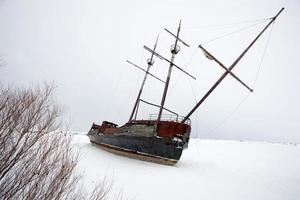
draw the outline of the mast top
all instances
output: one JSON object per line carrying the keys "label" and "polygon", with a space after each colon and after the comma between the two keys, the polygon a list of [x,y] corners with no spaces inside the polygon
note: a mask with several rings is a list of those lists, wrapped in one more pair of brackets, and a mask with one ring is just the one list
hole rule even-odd
{"label": "mast top", "polygon": [[176,54],[180,51],[180,47],[178,45],[178,41],[182,43],[184,45],[188,47],[191,47],[188,44],[181,39],[180,40],[179,35],[181,27],[181,21],[180,19],[179,25],[177,30],[177,34],[176,35],[172,33],[172,32],[165,28],[164,30],[168,32],[168,33],[174,37],[175,37],[175,45],[174,43],[171,47],[171,52],[172,54]]}
{"label": "mast top", "polygon": [[282,7],[278,13],[272,18],[270,19],[275,20],[276,20],[276,19],[281,13],[285,8],[286,7]]}
{"label": "mast top", "polygon": [[153,60],[154,53],[152,53],[155,52],[157,45],[159,37],[159,35],[158,33],[156,40],[153,50],[153,52],[152,51],[151,56],[148,60],[147,58],[147,64],[151,66],[155,63],[154,58]]}

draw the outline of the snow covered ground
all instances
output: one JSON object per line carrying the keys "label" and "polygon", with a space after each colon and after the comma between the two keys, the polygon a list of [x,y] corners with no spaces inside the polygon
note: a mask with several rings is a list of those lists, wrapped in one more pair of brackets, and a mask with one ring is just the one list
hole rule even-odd
{"label": "snow covered ground", "polygon": [[300,145],[286,144],[276,144],[260,142],[247,142],[235,141],[192,139],[188,149],[184,151],[182,157],[176,166],[167,166],[131,159],[106,152],[91,144],[86,135],[75,135],[74,142],[80,153],[79,169],[84,173],[86,186],[88,187],[100,181],[106,176],[108,179],[113,180],[113,187],[112,191],[116,196],[118,192],[123,191],[125,197],[129,199],[147,200],[160,199],[178,199],[233,200],[237,199],[242,200],[255,200],[259,199],[266,200],[300,200]]}

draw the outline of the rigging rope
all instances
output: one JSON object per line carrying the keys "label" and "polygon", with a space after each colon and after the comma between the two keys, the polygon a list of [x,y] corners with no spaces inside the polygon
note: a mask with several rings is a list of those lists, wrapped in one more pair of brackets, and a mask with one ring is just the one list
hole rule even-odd
{"label": "rigging rope", "polygon": [[253,90],[255,88],[258,78],[259,75],[261,70],[263,61],[268,47],[271,36],[272,31],[275,23],[275,21],[274,21],[269,32],[269,33],[266,44],[264,48],[262,56],[260,60],[258,69],[256,75],[253,86]]}
{"label": "rigging rope", "polygon": [[252,92],[248,92],[247,94],[235,108],[232,112],[229,113],[225,119],[220,122],[222,123],[220,123],[212,129],[209,131],[204,135],[201,137],[206,137],[212,133],[225,124],[225,122],[227,122],[238,110],[242,104],[246,101],[249,96],[249,94]]}
{"label": "rigging rope", "polygon": [[[260,22],[253,24],[247,26],[225,34],[212,39],[207,41],[201,44],[206,44],[217,40],[228,36],[233,34],[239,32],[243,31],[260,24],[264,23],[266,20],[265,18],[262,22],[262,20],[249,20],[247,21],[248,23],[254,21],[260,21]],[[191,57],[187,63],[185,68],[186,70],[193,59],[198,49],[198,47],[197,46],[193,53]],[[191,88],[192,93],[194,98],[195,103],[197,103],[197,100],[195,92],[193,88],[190,80],[189,79],[189,84]],[[170,89],[169,93],[171,93],[179,81],[182,77],[182,73],[177,79],[175,83]],[[222,125],[235,113],[233,112],[228,118],[228,119],[224,120],[221,124],[214,128],[215,129],[216,129]],[[237,23],[232,23],[235,24],[240,24],[245,22],[239,22]],[[261,66],[263,58],[261,61],[260,66]],[[211,131],[207,134],[209,135],[211,132]],[[256,78],[257,80],[258,75],[258,73]],[[241,103],[237,106],[239,107]],[[249,93],[247,96],[248,97]],[[229,25],[228,23],[227,25]],[[245,101],[244,99],[243,101]]]}
{"label": "rigging rope", "polygon": [[[269,17],[268,19],[250,20],[239,22],[237,22],[229,24],[222,24],[222,26],[227,25],[232,25],[246,23],[257,21],[259,21],[258,23],[252,24],[236,30],[225,34],[209,40],[205,42],[201,43],[203,44],[207,44],[211,42],[215,41],[222,38],[226,37],[235,33],[243,31],[260,24],[264,23],[265,21],[270,19]],[[186,68],[184,69],[187,69],[189,64],[190,64],[193,59],[195,55],[197,50],[198,50],[198,48],[197,46],[193,53],[191,57],[187,63],[186,64]],[[182,77],[182,75],[180,75],[177,79],[177,80],[170,90],[169,94],[170,93],[171,93],[176,85]],[[195,95],[194,92],[193,95]],[[191,85],[190,81],[189,82]]]}
{"label": "rigging rope", "polygon": [[187,67],[186,66],[186,70],[188,66],[189,66],[195,55],[198,49],[198,47],[196,47],[192,54],[191,58],[189,60],[186,64]]}
{"label": "rigging rope", "polygon": [[[198,47],[196,47],[192,54],[192,55],[188,62],[186,62],[184,69],[187,70],[196,53],[198,49]],[[176,80],[175,84],[173,85],[172,86],[169,90],[169,94],[171,93],[176,86],[180,79],[182,78],[183,74],[181,73]]]}
{"label": "rigging rope", "polygon": [[246,30],[257,25],[264,23],[266,20],[265,21],[256,23],[254,24],[249,25],[244,27],[231,32],[227,33],[223,35],[221,35],[212,39],[209,40],[202,43],[200,44],[207,44],[214,41],[228,36],[236,33],[239,32]]}
{"label": "rigging rope", "polygon": [[120,83],[120,79],[124,76],[121,76],[124,74],[124,70],[123,66],[121,70],[119,70],[119,73],[116,80],[115,81],[112,88],[114,89],[110,90],[110,94],[109,94],[111,101],[110,99],[108,103],[107,103],[104,111],[104,115],[106,116],[108,115],[108,111],[110,111],[111,107],[111,105],[119,88]]}
{"label": "rigging rope", "polygon": [[193,26],[183,26],[182,29],[197,29],[210,28],[221,27],[235,25],[243,24],[253,22],[265,21],[269,19],[270,18],[264,18],[262,19],[257,19],[251,20],[241,21],[229,23],[220,24],[210,25]]}
{"label": "rigging rope", "polygon": [[121,105],[119,105],[118,109],[117,107],[117,111],[113,118],[113,121],[117,121],[115,120],[119,119],[121,113],[123,113],[123,110],[129,105],[129,101],[133,99],[134,99],[134,95],[136,95],[136,89],[137,89],[139,84],[137,83],[140,83],[143,77],[141,74],[136,80],[136,85],[135,83],[136,88],[135,90],[131,90],[131,92],[127,93],[126,98],[126,100],[122,101]]}
{"label": "rigging rope", "polygon": [[[241,101],[235,108],[232,112],[228,114],[226,118],[220,123],[212,129],[209,131],[204,135],[201,137],[206,137],[217,130],[219,128],[225,124],[238,110],[243,103],[248,99],[249,95],[252,92],[249,92]],[[258,69],[256,73],[255,80],[253,85],[253,89],[255,89],[256,83],[258,79],[258,77],[261,71],[263,61],[268,47],[271,36],[272,31],[274,26],[275,21],[274,21],[269,32],[269,34],[263,51],[262,56],[260,60]]]}

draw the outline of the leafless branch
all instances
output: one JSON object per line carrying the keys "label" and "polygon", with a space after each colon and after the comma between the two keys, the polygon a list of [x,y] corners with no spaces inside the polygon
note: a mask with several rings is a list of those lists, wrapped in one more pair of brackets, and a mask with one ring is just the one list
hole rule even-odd
{"label": "leafless branch", "polygon": [[101,200],[107,197],[111,187],[106,180],[98,184],[89,195],[84,195],[84,191],[78,188],[83,176],[77,174],[75,168],[78,162],[78,155],[74,152],[71,142],[71,135],[57,131],[60,126],[58,118],[61,114],[61,108],[53,102],[52,95],[54,89],[53,85],[45,84],[41,87],[26,89],[0,88],[0,173],[0,199],[31,199],[92,199]]}

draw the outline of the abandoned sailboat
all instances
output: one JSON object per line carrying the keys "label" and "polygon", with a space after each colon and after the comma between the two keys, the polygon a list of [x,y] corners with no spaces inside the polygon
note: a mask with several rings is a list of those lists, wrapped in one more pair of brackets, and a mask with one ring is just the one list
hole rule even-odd
{"label": "abandoned sailboat", "polygon": [[[179,37],[181,26],[181,21],[177,30],[177,34],[174,34],[167,29],[164,29],[175,38],[175,42],[171,49],[171,60],[167,59],[156,52],[157,39],[153,49],[144,46],[145,49],[151,53],[151,57],[147,61],[148,66],[146,70],[143,69],[129,61],[127,62],[144,71],[145,75],[131,114],[127,123],[120,127],[113,122],[103,121],[101,125],[93,124],[88,134],[90,141],[98,145],[105,150],[130,157],[153,162],[171,165],[176,164],[181,157],[183,149],[188,147],[191,130],[191,122],[189,118],[194,112],[205,100],[220,83],[229,74],[252,92],[253,90],[235,75],[232,70],[257,40],[274,21],[277,17],[284,9],[283,7],[274,17],[270,18],[270,21],[249,45],[233,63],[229,68],[226,67],[200,44],[199,47],[209,59],[213,60],[222,67],[225,71],[222,76],[218,79],[208,92],[197,103],[186,116],[182,117],[164,106],[168,90],[173,67],[178,69],[190,77],[194,79],[196,78],[174,63],[175,57],[180,50],[178,42],[188,47],[190,46]],[[160,105],[156,105],[141,99],[141,95],[148,75],[149,75],[164,83],[164,89]],[[150,69],[154,62],[153,56],[155,56],[169,63],[169,67],[166,81],[162,80],[149,72]],[[150,116],[149,120],[136,119],[140,102],[159,107],[159,114]],[[170,112],[170,115],[163,114],[163,110]]]}

